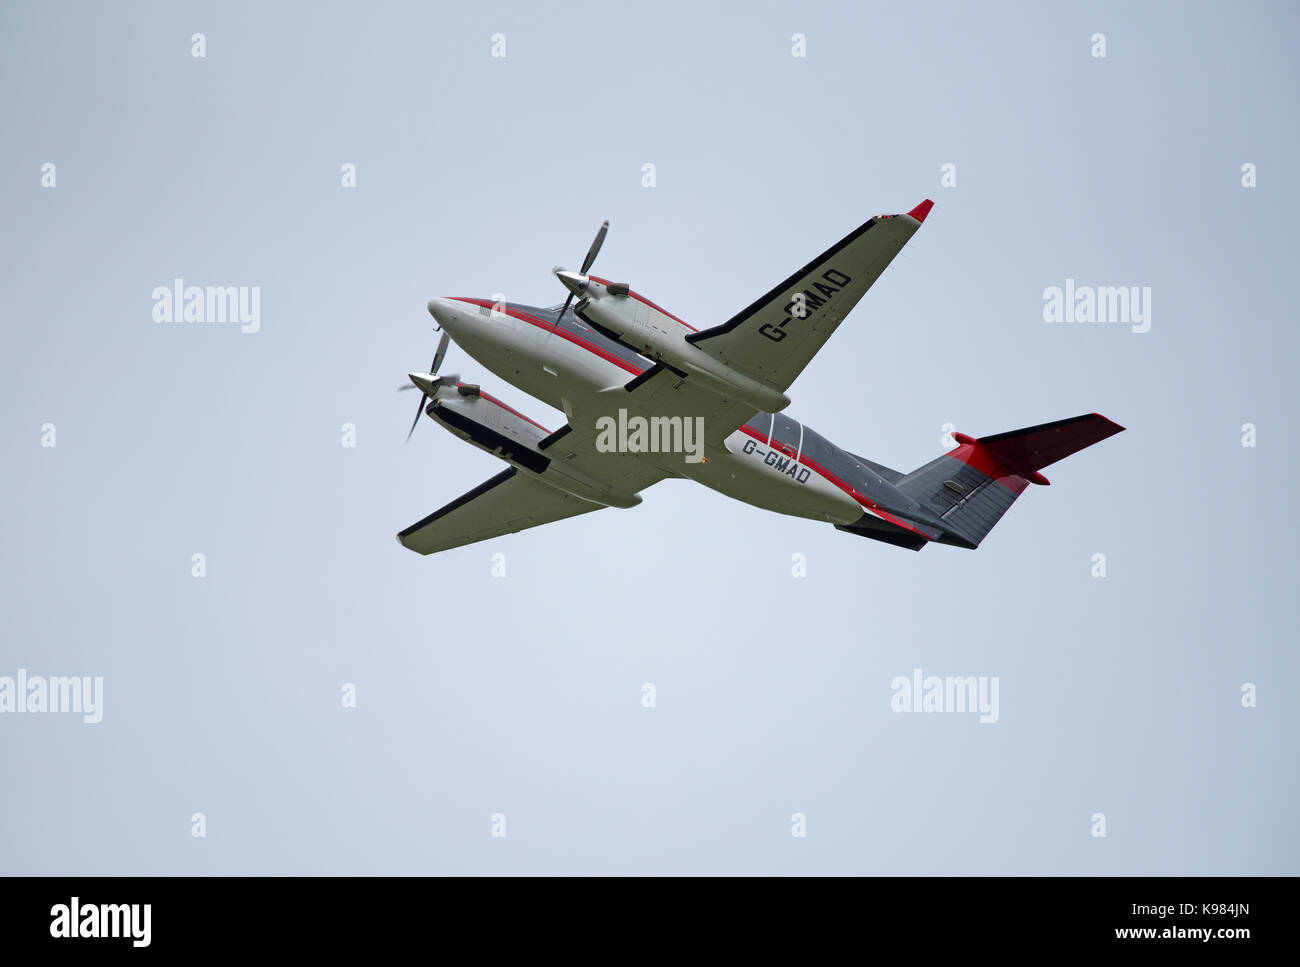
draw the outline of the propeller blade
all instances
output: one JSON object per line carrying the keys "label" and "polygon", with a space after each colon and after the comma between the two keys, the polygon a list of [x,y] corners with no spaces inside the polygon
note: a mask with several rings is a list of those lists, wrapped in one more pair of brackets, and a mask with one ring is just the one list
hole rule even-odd
{"label": "propeller blade", "polygon": [[408,443],[417,425],[424,408],[425,402],[427,399],[427,394],[422,394],[419,406],[416,413],[415,418],[408,433],[406,440]]}
{"label": "propeller blade", "polygon": [[562,317],[569,307],[574,297],[574,293],[570,292],[561,310],[558,318]]}
{"label": "propeller blade", "polygon": [[437,374],[444,358],[449,344],[449,334],[444,331],[438,344],[430,371],[430,373]]}
{"label": "propeller blade", "polygon": [[609,226],[608,220],[605,220],[598,232],[582,264],[580,274],[585,276],[593,263],[599,252],[607,233]]}
{"label": "propeller blade", "polygon": [[[437,346],[430,370],[430,374],[434,377],[434,386],[453,385],[459,382],[460,377],[457,373],[444,377],[437,376],[438,371],[445,357],[450,340],[447,332],[443,331]],[[429,399],[428,391],[422,393],[421,399],[413,422],[406,438],[408,444]],[[413,382],[398,388],[400,392],[406,389],[417,388]],[[421,386],[426,385],[424,375],[417,374],[422,381]]]}

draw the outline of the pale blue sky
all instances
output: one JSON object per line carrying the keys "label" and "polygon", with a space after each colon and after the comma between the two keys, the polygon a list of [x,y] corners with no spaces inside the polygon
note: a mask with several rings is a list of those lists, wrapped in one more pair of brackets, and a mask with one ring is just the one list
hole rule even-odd
{"label": "pale blue sky", "polygon": [[[790,4],[6,4],[0,15],[0,209],[8,365],[4,383],[1,673],[104,675],[105,719],[92,727],[71,716],[0,715],[0,873],[700,872],[871,873],[1229,873],[1297,871],[1295,519],[1284,495],[1297,474],[1295,257],[1297,14],[1293,4]],[[926,224],[791,390],[792,413],[844,448],[906,470],[934,457],[945,422],[976,436],[1098,410],[1129,430],[1051,469],[974,553],[936,545],[916,554],[748,507],[679,480],[657,485],[633,511],[607,511],[426,559],[404,551],[393,534],[498,471],[502,465],[426,421],[403,446],[415,401],[392,390],[433,354],[430,296],[495,294],[546,306],[564,297],[549,268],[579,261],[602,218],[612,223],[598,266],[700,328],[722,321],[873,213],[905,211],[927,196],[937,203]],[[261,331],[152,323],[150,292],[179,276],[191,284],[261,286]],[[1064,280],[1153,287],[1152,330],[1044,323],[1041,293]],[[891,713],[890,681],[919,667],[932,674],[999,676],[1000,721]],[[453,346],[447,365],[553,429],[560,415],[512,389]],[[340,708],[341,683],[356,683],[358,708]],[[1258,686],[1258,708],[1241,708],[1242,683]],[[208,838],[190,836],[192,813],[206,813]],[[345,162],[357,164],[358,188],[339,187]],[[807,35],[807,58],[790,57],[792,33]],[[40,188],[43,163],[57,165],[57,188]],[[192,33],[206,34],[207,58],[190,57]],[[939,187],[942,164],[957,165],[957,187]],[[207,554],[207,577],[189,576],[194,552]],[[1108,577],[1089,576],[1095,552],[1107,554]],[[1246,421],[1258,425],[1258,447],[1239,445]],[[1106,813],[1108,837],[1089,835],[1094,812]],[[1107,34],[1107,58],[1089,56],[1096,31]],[[1245,162],[1257,164],[1258,188],[1240,186]],[[340,446],[341,424],[356,424],[358,446]],[[57,448],[39,445],[45,422],[57,424]],[[793,813],[807,815],[807,838],[790,836]],[[508,837],[490,836],[493,813],[506,814]],[[507,58],[489,56],[495,32],[506,34]],[[645,682],[656,684],[657,708],[639,706]]]}

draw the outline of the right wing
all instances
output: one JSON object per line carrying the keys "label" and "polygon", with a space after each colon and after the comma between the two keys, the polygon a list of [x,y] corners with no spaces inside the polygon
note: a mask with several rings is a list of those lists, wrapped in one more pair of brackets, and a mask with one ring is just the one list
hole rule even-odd
{"label": "right wing", "polygon": [[785,392],[919,227],[933,206],[928,199],[906,214],[872,218],[725,323],[685,335],[686,340],[730,366]]}
{"label": "right wing", "polygon": [[564,493],[511,466],[487,481],[399,533],[397,538],[405,547],[425,555],[515,532],[558,520],[602,509],[600,505]]}

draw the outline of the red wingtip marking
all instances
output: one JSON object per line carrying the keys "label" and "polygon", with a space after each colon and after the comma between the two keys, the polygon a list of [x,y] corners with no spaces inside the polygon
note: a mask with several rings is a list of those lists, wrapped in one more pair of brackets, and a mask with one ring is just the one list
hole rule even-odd
{"label": "red wingtip marking", "polygon": [[908,214],[919,222],[924,222],[929,213],[933,207],[933,202],[927,198],[908,213]]}

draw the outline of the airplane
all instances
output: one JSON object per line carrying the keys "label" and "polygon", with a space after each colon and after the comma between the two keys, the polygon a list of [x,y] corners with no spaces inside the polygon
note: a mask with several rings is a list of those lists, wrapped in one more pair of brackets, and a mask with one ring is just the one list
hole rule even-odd
{"label": "airplane", "polygon": [[[578,271],[553,270],[569,293],[563,304],[547,308],[467,297],[435,298],[427,306],[442,332],[429,373],[410,372],[408,389],[423,392],[407,441],[424,415],[510,466],[396,535],[402,545],[425,556],[609,507],[630,508],[642,502],[641,491],[666,478],[685,478],[762,509],[833,525],[838,530],[915,551],[933,542],[975,550],[1029,484],[1047,485],[1042,469],[1125,428],[1095,413],[982,437],[953,432],[955,447],[907,474],[842,449],[786,413],[787,390],[929,215],[934,203],[927,199],[906,213],[874,216],[723,323],[699,330],[629,287],[589,273],[609,229],[602,224]],[[564,413],[568,422],[553,431],[456,375],[438,375],[450,340],[501,379]]]}

